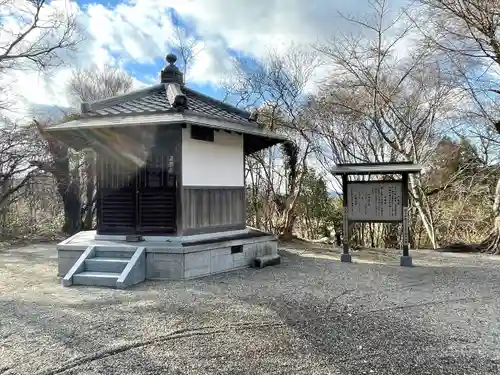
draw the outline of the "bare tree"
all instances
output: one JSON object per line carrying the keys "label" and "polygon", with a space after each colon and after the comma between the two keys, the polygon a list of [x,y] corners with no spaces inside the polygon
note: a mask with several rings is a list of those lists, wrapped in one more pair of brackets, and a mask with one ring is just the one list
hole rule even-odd
{"label": "bare tree", "polygon": [[[386,0],[374,0],[369,20],[344,17],[350,22],[366,31],[359,37],[343,36],[317,47],[331,61],[333,73],[324,88],[323,101],[327,103],[335,122],[344,127],[358,127],[364,136],[361,140],[356,136],[339,140],[334,128],[326,133],[326,144],[335,145],[336,149],[330,150],[339,158],[347,156],[360,160],[367,159],[395,161],[410,161],[425,164],[439,140],[439,132],[449,111],[455,94],[441,73],[440,67],[434,58],[434,50],[426,46],[416,46],[408,51],[404,58],[398,50],[412,36],[413,28],[405,22],[402,13],[392,20]],[[425,195],[420,178],[412,175],[410,181],[412,201],[418,212],[433,246],[438,247],[432,212]],[[366,146],[359,146],[360,141],[367,141]],[[339,155],[339,149],[342,149],[343,156]]]}
{"label": "bare tree", "polygon": [[64,210],[64,222],[62,230],[64,233],[73,234],[81,229],[81,211],[80,188],[79,170],[78,159],[75,164],[75,156],[69,150],[68,146],[46,133],[44,129],[46,125],[34,119],[33,124],[36,127],[44,142],[45,152],[41,154],[47,156],[34,160],[32,164],[47,173],[53,175],[56,181],[57,191],[62,199]]}
{"label": "bare tree", "polygon": [[446,59],[450,73],[455,74],[455,83],[461,84],[463,89],[467,92],[475,108],[467,107],[467,114],[474,114],[488,120],[496,126],[499,117],[497,96],[500,92],[500,83],[497,69],[500,64],[500,5],[499,1],[477,0],[464,1],[438,0],[418,0],[422,7],[418,8],[413,12],[408,12],[412,20],[428,43],[439,50],[442,57]]}
{"label": "bare tree", "polygon": [[[0,41],[0,78],[8,72],[13,70],[42,71],[58,66],[64,63],[69,52],[74,51],[78,43],[82,40],[76,20],[76,15],[65,9],[58,9],[56,5],[45,0],[5,0],[0,4],[2,11],[2,19],[10,22],[0,22],[0,33],[2,37]],[[13,98],[9,95],[9,86],[4,83],[0,88],[0,109],[7,110]]]}
{"label": "bare tree", "polygon": [[[471,104],[466,110],[468,119],[474,117],[481,120],[473,122],[476,126],[484,123],[495,128],[500,134],[500,120],[499,105],[500,83],[498,72],[500,65],[500,5],[499,1],[473,0],[419,0],[426,11],[423,18],[414,17],[415,24],[421,25],[420,30],[430,43],[435,46],[447,57],[453,72],[461,78],[462,86],[469,97]],[[494,226],[490,234],[482,244],[482,249],[496,254],[500,253],[500,178],[496,185],[492,210],[494,221]]]}
{"label": "bare tree", "polygon": [[65,11],[58,10],[45,0],[10,0],[2,2],[3,17],[12,17],[25,22],[19,22],[21,29],[16,29],[10,26],[10,23],[1,23],[0,32],[3,37],[0,46],[0,72],[9,69],[23,69],[31,62],[39,69],[44,69],[62,64],[63,60],[59,53],[73,49],[80,40],[77,27],[75,15]]}
{"label": "bare tree", "polygon": [[68,91],[74,101],[78,102],[98,100],[118,95],[130,91],[133,84],[133,80],[130,74],[116,67],[110,65],[106,65],[101,68],[94,66],[83,69],[75,69],[68,83]]}
{"label": "bare tree", "polygon": [[[36,164],[42,169],[52,174],[56,179],[59,193],[63,201],[65,212],[65,222],[63,232],[72,233],[81,229],[91,229],[95,210],[95,158],[93,153],[88,152],[83,156],[79,153],[73,153],[67,146],[42,131],[45,125],[35,122],[44,140],[50,157],[46,161],[39,160]],[[128,92],[132,87],[132,77],[127,73],[117,68],[107,65],[100,69],[93,67],[82,69],[75,69],[68,83],[68,90],[75,102],[99,100]],[[85,182],[85,205],[80,199],[82,177]],[[82,174],[81,167],[85,167]]]}
{"label": "bare tree", "polygon": [[174,37],[173,46],[179,56],[180,60],[180,66],[183,73],[185,78],[186,77],[193,62],[196,58],[199,53],[203,51],[204,47],[203,42],[196,39],[193,35],[189,35],[186,28],[177,23],[175,24],[173,29],[174,33]]}
{"label": "bare tree", "polygon": [[33,136],[34,132],[32,127],[20,127],[9,121],[13,102],[15,98],[12,94],[7,75],[15,71],[38,72],[47,73],[49,69],[60,66],[65,63],[82,39],[77,24],[75,14],[65,8],[58,8],[58,4],[43,0],[4,0],[0,3],[2,18],[0,25],[0,79],[2,83],[0,90],[0,108],[2,119],[0,141],[0,182],[2,186],[2,195],[0,199],[2,206],[6,206],[16,199],[18,192],[26,185],[37,168],[37,162],[43,151]]}
{"label": "bare tree", "polygon": [[9,122],[6,126],[0,127],[0,209],[6,208],[16,199],[16,195],[29,181],[36,169],[29,163],[36,157],[40,150],[36,149],[33,143],[32,130]]}
{"label": "bare tree", "polygon": [[[304,177],[307,170],[307,161],[312,152],[310,139],[306,131],[307,114],[303,110],[305,106],[305,87],[310,81],[317,62],[314,58],[314,53],[296,45],[282,55],[272,50],[267,57],[253,65],[249,65],[239,59],[236,68],[237,73],[232,82],[232,86],[226,88],[229,96],[236,98],[236,102],[250,108],[260,107],[259,114],[260,124],[270,130],[287,134],[295,140],[294,144],[289,143],[278,149],[272,149],[258,153],[247,159],[247,172],[253,187],[252,192],[258,194],[270,203],[261,208],[266,212],[262,215],[255,209],[254,215],[264,216],[266,229],[275,229],[286,239],[291,239],[296,217],[297,202],[302,190]],[[259,201],[255,195],[253,199],[254,204]]]}

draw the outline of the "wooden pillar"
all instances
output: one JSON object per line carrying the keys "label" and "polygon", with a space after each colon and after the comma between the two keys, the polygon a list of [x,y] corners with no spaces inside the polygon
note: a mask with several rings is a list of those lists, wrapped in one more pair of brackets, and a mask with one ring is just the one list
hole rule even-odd
{"label": "wooden pillar", "polygon": [[343,173],[342,178],[343,202],[343,250],[341,256],[341,262],[350,263],[352,260],[351,255],[349,252],[349,248],[350,228],[348,214],[348,175]]}
{"label": "wooden pillar", "polygon": [[408,173],[406,172],[402,174],[402,255],[400,261],[401,266],[412,266],[412,259],[409,252],[409,204]]}
{"label": "wooden pillar", "polygon": [[104,170],[103,161],[103,156],[100,152],[96,152],[96,230],[98,234],[102,227],[102,208],[103,184],[104,186],[103,179]]}

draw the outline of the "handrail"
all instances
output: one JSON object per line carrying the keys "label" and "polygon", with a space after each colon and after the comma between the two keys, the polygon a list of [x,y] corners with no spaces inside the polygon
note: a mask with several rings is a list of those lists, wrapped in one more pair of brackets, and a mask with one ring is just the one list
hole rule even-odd
{"label": "handrail", "polygon": [[[137,283],[145,280],[146,273],[145,268],[145,257],[146,247],[138,247],[124,269],[116,282],[116,287],[121,289],[126,287],[129,285]],[[140,273],[137,276],[131,272],[141,266],[141,259],[143,270],[136,270]],[[138,279],[139,280],[134,280],[134,276]]]}
{"label": "handrail", "polygon": [[71,268],[63,278],[62,281],[62,286],[67,287],[72,285],[73,281],[73,276],[77,273],[82,272],[84,269],[85,260],[94,257],[96,245],[92,245],[87,248],[81,255]]}

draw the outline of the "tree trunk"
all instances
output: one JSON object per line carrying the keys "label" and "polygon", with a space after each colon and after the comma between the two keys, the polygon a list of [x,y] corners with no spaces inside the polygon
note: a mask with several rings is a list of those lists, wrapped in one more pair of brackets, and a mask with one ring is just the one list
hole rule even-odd
{"label": "tree trunk", "polygon": [[369,223],[369,230],[370,244],[371,248],[375,248],[375,232],[374,225],[373,223]]}
{"label": "tree trunk", "polygon": [[415,234],[413,229],[411,225],[409,225],[408,228],[408,235],[410,248],[415,249],[416,247]]}
{"label": "tree trunk", "polygon": [[51,171],[55,177],[57,182],[57,189],[63,201],[64,217],[64,223],[62,228],[62,232],[69,235],[75,234],[77,232],[82,229],[81,214],[80,180],[78,168],[75,168],[72,172],[70,168],[69,156],[54,158],[54,168],[44,169]]}
{"label": "tree trunk", "polygon": [[296,217],[293,213],[290,213],[287,217],[282,233],[282,237],[284,241],[291,241],[293,238],[293,230],[295,225]]}
{"label": "tree trunk", "polygon": [[[8,204],[8,200],[6,199],[2,199],[4,200],[0,200],[0,235],[5,237],[6,233],[7,222],[8,208],[9,210]],[[2,181],[1,188],[1,197],[7,196],[6,195],[9,189],[10,179],[5,179]]]}
{"label": "tree trunk", "polygon": [[57,190],[62,199],[65,218],[62,231],[67,234],[74,234],[82,228],[81,215],[82,217],[81,206],[80,187],[79,168],[75,167],[73,170],[70,161],[71,154],[68,146],[47,134],[44,130],[44,128],[38,121],[34,120],[34,123],[38,129],[42,138],[47,142],[48,150],[51,156],[51,162],[37,161],[31,162],[33,166],[36,166],[42,170],[53,175],[57,183]]}
{"label": "tree trunk", "polygon": [[61,196],[63,201],[64,213],[65,218],[62,230],[65,233],[71,235],[77,233],[81,228],[81,203],[79,193],[79,187],[77,183],[73,182],[67,185],[62,183],[58,184],[58,191]]}
{"label": "tree trunk", "polygon": [[399,240],[398,242],[399,237],[398,228],[397,224],[387,223],[389,224],[384,225],[383,230],[383,246],[387,248],[397,248]]}
{"label": "tree trunk", "polygon": [[492,209],[494,218],[494,224],[492,230],[488,236],[479,246],[479,251],[490,253],[495,255],[500,254],[500,178],[499,178],[496,185],[494,201]]}
{"label": "tree trunk", "polygon": [[413,201],[421,219],[426,232],[431,243],[434,249],[439,247],[437,242],[435,230],[431,215],[425,210],[424,206],[423,197],[417,186],[417,183],[414,176],[411,173],[409,176],[409,184],[413,197]]}
{"label": "tree trunk", "polygon": [[301,192],[303,177],[302,175],[300,178],[295,177],[289,187],[290,189],[290,195],[286,198],[285,203],[285,208],[283,214],[283,226],[281,231],[281,235],[284,240],[293,240],[293,232],[296,220],[296,205]]}

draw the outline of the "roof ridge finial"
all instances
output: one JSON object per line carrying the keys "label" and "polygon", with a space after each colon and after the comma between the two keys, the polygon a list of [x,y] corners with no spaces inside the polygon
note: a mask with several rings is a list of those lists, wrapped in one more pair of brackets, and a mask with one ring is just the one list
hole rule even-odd
{"label": "roof ridge finial", "polygon": [[166,61],[170,64],[164,68],[161,72],[161,83],[176,83],[182,86],[184,85],[184,78],[182,73],[179,69],[175,64],[177,60],[177,56],[173,53],[169,53],[166,57]]}
{"label": "roof ridge finial", "polygon": [[176,54],[170,53],[166,55],[166,60],[170,65],[171,66],[175,65],[175,64],[177,60],[177,56],[175,55]]}

